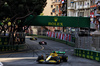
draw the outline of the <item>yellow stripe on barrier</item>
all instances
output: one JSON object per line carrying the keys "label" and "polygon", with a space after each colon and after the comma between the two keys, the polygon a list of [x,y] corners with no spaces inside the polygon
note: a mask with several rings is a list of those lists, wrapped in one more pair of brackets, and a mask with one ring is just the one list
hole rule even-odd
{"label": "yellow stripe on barrier", "polygon": [[78,49],[77,52],[78,54]]}
{"label": "yellow stripe on barrier", "polygon": [[89,55],[85,56],[88,58],[89,58]]}
{"label": "yellow stripe on barrier", "polygon": [[98,56],[98,53],[96,53],[96,56]]}
{"label": "yellow stripe on barrier", "polygon": [[78,52],[76,55],[78,56]]}
{"label": "yellow stripe on barrier", "polygon": [[93,59],[93,56],[90,56],[90,59]]}
{"label": "yellow stripe on barrier", "polygon": [[9,42],[4,42],[4,46],[5,45]]}
{"label": "yellow stripe on barrier", "polygon": [[85,57],[85,54],[83,54],[82,57]]}
{"label": "yellow stripe on barrier", "polygon": [[91,52],[91,55],[93,55],[93,52]]}
{"label": "yellow stripe on barrier", "polygon": [[2,45],[2,42],[0,42],[0,45]]}
{"label": "yellow stripe on barrier", "polygon": [[85,51],[82,52],[85,53]]}
{"label": "yellow stripe on barrier", "polygon": [[81,54],[78,55],[81,56]]}
{"label": "yellow stripe on barrier", "polygon": [[3,46],[2,51],[4,51],[4,47]]}
{"label": "yellow stripe on barrier", "polygon": [[95,57],[95,60],[99,61],[99,57]]}
{"label": "yellow stripe on barrier", "polygon": [[79,53],[81,53],[81,50],[79,50]]}
{"label": "yellow stripe on barrier", "polygon": [[86,53],[89,54],[89,51]]}

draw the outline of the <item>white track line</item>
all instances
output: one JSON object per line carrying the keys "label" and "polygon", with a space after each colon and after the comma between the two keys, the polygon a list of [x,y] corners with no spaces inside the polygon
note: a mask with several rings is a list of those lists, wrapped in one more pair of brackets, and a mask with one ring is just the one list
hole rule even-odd
{"label": "white track line", "polygon": [[3,65],[0,61],[0,66],[4,66]]}
{"label": "white track line", "polygon": [[[41,45],[41,49],[35,50],[36,51],[44,50],[44,48],[41,44],[40,47]],[[39,44],[37,42],[33,41],[35,44]]]}
{"label": "white track line", "polygon": [[[39,57],[16,57],[12,58],[0,58],[1,63],[2,62],[6,62],[10,61],[14,60],[12,61],[16,60],[20,60],[24,59],[22,60],[27,59],[31,59],[35,60]],[[1,64],[0,66],[2,66]]]}

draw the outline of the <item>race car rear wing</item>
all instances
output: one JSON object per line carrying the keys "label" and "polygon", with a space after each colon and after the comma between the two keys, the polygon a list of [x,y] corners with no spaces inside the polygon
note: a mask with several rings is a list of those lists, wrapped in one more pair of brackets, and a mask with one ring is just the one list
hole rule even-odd
{"label": "race car rear wing", "polygon": [[65,52],[59,51],[52,51],[55,52],[58,54],[65,54]]}

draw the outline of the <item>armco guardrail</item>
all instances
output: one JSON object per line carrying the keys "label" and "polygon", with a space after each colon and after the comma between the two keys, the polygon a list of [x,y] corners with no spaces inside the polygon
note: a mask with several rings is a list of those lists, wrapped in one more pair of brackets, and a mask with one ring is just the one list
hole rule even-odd
{"label": "armco guardrail", "polygon": [[89,59],[99,61],[100,63],[100,52],[99,51],[95,51],[83,49],[75,48],[74,51],[76,56],[77,56]]}

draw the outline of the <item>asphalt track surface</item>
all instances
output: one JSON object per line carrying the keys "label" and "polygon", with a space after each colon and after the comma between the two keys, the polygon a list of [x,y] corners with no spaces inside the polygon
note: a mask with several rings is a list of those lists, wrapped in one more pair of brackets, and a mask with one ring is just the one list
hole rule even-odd
{"label": "asphalt track surface", "polygon": [[[2,62],[3,66],[100,66],[100,62],[99,62],[92,60],[87,59],[79,57],[77,57],[73,55],[74,51],[74,47],[67,46],[66,44],[61,43],[50,40],[42,39],[38,38],[38,40],[36,41],[29,40],[27,37],[26,42],[26,44],[28,49],[26,51],[20,52],[10,53],[4,54],[0,54],[0,62]],[[36,60],[39,55],[44,55],[45,57],[45,54],[49,54],[53,51],[65,51],[66,53],[67,56],[68,54],[68,62],[63,62],[59,64],[40,64],[37,62],[36,61]],[[43,40],[47,42],[47,45],[39,45],[39,41],[40,41]]]}

